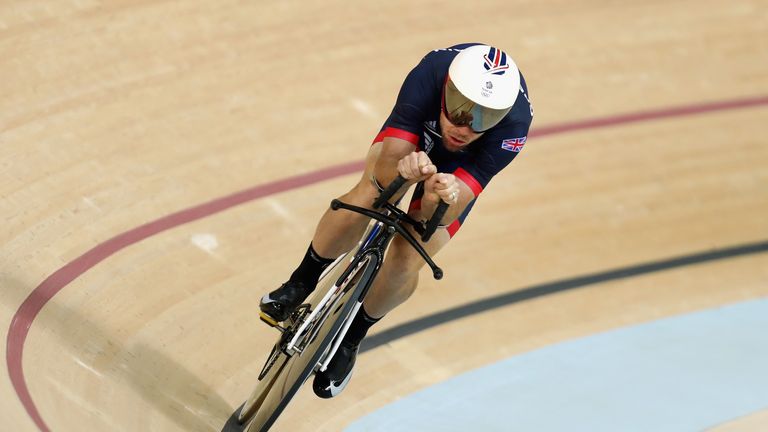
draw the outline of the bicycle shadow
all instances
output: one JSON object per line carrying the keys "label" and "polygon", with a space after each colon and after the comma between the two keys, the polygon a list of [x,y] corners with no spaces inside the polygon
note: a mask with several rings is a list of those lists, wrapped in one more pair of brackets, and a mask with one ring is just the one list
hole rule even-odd
{"label": "bicycle shadow", "polygon": [[[84,316],[78,311],[56,302],[55,298],[46,304],[44,309],[33,322],[33,327],[41,327],[59,341],[63,352],[69,351],[69,356],[63,355],[54,359],[59,365],[69,357],[103,381],[103,386],[130,386],[133,392],[184,431],[219,431],[222,422],[234,409],[207,384],[161,350],[144,342],[127,345],[95,322]],[[90,407],[81,407],[88,411],[97,410],[101,418],[114,419],[131,418],[134,424],[118,424],[118,430],[147,430],[146,418],[139,406],[129,418],[124,413],[132,411],[128,406],[117,407],[115,413],[105,412],[102,407],[109,404],[102,401]],[[31,293],[33,289],[5,274],[0,280],[4,295],[2,300],[12,315],[18,305],[11,305],[9,301],[15,297],[10,291]],[[45,376],[47,371],[26,366],[25,370],[27,379],[31,376]],[[41,414],[47,422],[53,422],[56,414],[42,410]],[[30,355],[29,338],[26,344],[25,357]],[[48,385],[56,385],[56,378],[47,380]],[[72,401],[71,397],[62,395],[61,400]],[[68,389],[70,393],[77,392],[77,387]],[[102,395],[107,396],[109,391],[102,391]],[[53,386],[52,392],[59,391]]]}

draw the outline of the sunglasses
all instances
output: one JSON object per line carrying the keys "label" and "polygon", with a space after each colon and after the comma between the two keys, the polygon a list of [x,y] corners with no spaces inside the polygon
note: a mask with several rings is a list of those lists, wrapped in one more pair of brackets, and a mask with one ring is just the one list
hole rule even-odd
{"label": "sunglasses", "polygon": [[466,126],[476,133],[483,133],[491,128],[504,118],[511,108],[501,109],[491,109],[478,104],[472,101],[460,92],[450,78],[446,78],[442,95],[441,108],[448,121],[454,125],[461,127]]}

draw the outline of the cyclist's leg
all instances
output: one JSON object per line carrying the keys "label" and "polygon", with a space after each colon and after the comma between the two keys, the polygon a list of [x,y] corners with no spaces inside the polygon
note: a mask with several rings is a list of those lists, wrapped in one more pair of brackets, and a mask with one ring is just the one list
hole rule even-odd
{"label": "cyclist's leg", "polygon": [[[362,234],[370,219],[354,212],[344,211],[332,211],[329,207],[319,221],[312,240],[312,245],[321,256],[328,257],[336,257],[352,248]],[[371,180],[376,162],[382,149],[382,142],[371,145],[366,158],[366,164],[364,172],[357,184],[349,191],[337,198],[348,204],[369,208],[379,192]]]}
{"label": "cyclist's leg", "polygon": [[[407,300],[416,289],[419,271],[425,263],[418,253],[398,235],[393,241],[387,253],[387,257],[379,274],[366,298],[364,307],[371,317],[380,318],[400,304]],[[470,202],[459,216],[448,226],[439,228],[428,243],[421,243],[429,255],[433,257],[446,245],[456,233],[469,215],[476,201],[476,198]],[[421,200],[423,192],[423,184],[419,184],[416,189],[410,204],[408,213],[416,220],[427,220],[431,215],[421,213]],[[418,240],[421,236],[414,235]]]}
{"label": "cyclist's leg", "polygon": [[[262,297],[260,305],[262,319],[273,325],[288,318],[294,309],[305,300],[314,289],[321,273],[336,257],[352,248],[363,232],[370,218],[352,212],[340,211],[333,211],[329,208],[319,221],[313,238],[304,257],[287,282]],[[370,208],[374,200],[378,195],[378,189],[372,181],[375,171],[392,171],[398,159],[414,150],[413,144],[400,140],[374,143],[369,149],[366,159],[366,167],[360,180],[351,190],[338,198],[347,203],[362,207]]]}
{"label": "cyclist's leg", "polygon": [[[364,301],[363,307],[359,309],[333,358],[325,371],[317,373],[313,382],[314,393],[323,398],[329,398],[338,395],[346,386],[351,378],[360,344],[370,327],[376,323],[385,313],[406,300],[415,289],[418,279],[418,270],[423,264],[423,260],[403,238],[397,235],[393,240],[382,268]],[[450,236],[446,229],[439,229],[424,247],[431,256],[448,243]]]}
{"label": "cyclist's leg", "polygon": [[[374,200],[379,195],[379,191],[372,179],[377,178],[382,185],[387,185],[397,174],[397,164],[399,160],[417,149],[414,145],[407,141],[393,138],[387,138],[373,144],[367,153],[365,171],[357,184],[347,193],[339,197],[342,202],[370,209]],[[342,211],[333,211],[328,208],[322,217],[316,229],[312,243],[316,250],[321,256],[336,257],[352,248],[359,239],[370,219],[357,213]]]}
{"label": "cyclist's leg", "polygon": [[[381,269],[375,281],[365,299],[364,308],[371,318],[380,318],[409,298],[417,287],[420,269],[424,266],[425,262],[417,252],[402,237],[398,236],[393,240]],[[433,257],[450,241],[451,237],[446,228],[439,228],[435,233],[430,241],[422,245],[429,255]]]}

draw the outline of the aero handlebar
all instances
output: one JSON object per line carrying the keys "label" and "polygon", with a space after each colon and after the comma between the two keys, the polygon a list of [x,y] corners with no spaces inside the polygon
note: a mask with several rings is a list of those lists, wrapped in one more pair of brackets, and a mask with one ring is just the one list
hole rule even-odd
{"label": "aero handlebar", "polygon": [[[435,232],[448,207],[448,203],[441,200],[432,217],[426,222],[425,229],[421,234],[421,239],[423,242],[427,242]],[[400,175],[398,175],[381,193],[378,198],[374,201],[373,208],[377,209],[381,207],[404,186],[407,180]]]}

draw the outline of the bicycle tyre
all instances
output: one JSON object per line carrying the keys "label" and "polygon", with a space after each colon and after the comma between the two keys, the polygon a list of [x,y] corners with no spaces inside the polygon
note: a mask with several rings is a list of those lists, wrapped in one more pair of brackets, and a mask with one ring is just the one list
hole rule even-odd
{"label": "bicycle tyre", "polygon": [[[360,295],[372,280],[372,277],[378,266],[378,257],[374,254],[366,254],[350,265],[357,265],[360,260],[367,259],[366,263],[356,271],[355,275],[361,275],[357,281],[353,280],[354,286],[347,289],[331,308],[332,313],[321,325],[322,337],[318,337],[306,347],[301,355],[293,355],[279,368],[278,375],[275,380],[266,390],[259,407],[248,419],[244,419],[241,424],[247,424],[243,430],[247,432],[266,432],[277,419],[298,390],[311,375],[313,370],[321,358],[326,352],[347,317],[350,313]],[[339,304],[344,304],[340,309]]]}
{"label": "bicycle tyre", "polygon": [[[277,358],[273,361],[269,371],[258,383],[247,400],[243,404],[235,413],[238,423],[243,424],[250,420],[263,403],[263,402],[271,388],[279,377],[289,358],[285,353],[281,351],[277,345],[272,349],[277,351]],[[273,356],[271,352],[270,358]]]}

